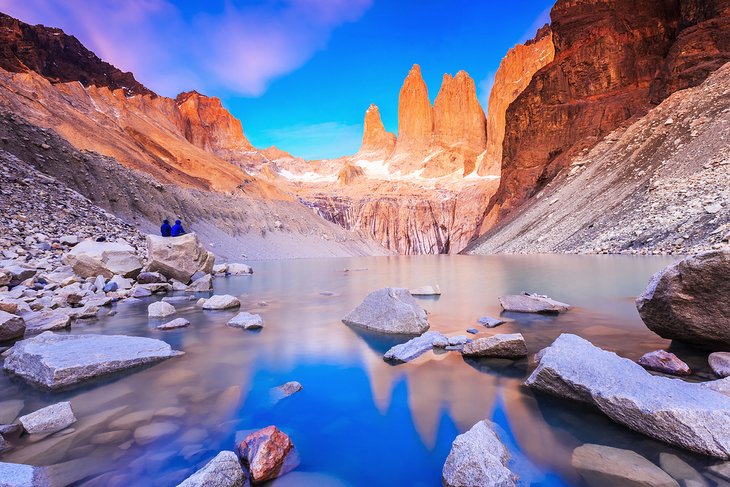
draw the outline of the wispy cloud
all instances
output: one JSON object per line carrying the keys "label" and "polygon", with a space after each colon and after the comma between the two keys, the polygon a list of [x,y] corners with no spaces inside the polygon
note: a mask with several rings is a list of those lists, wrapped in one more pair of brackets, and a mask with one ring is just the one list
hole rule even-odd
{"label": "wispy cloud", "polygon": [[140,81],[162,94],[171,96],[192,87],[206,91],[224,88],[243,95],[257,96],[263,93],[272,81],[299,68],[327,44],[333,31],[345,23],[355,21],[367,11],[373,0],[266,0],[243,6],[229,1],[218,11],[183,12],[169,0],[22,0],[0,0],[0,9],[27,22],[59,27],[76,36],[89,48],[101,57],[124,70],[133,71]]}
{"label": "wispy cloud", "polygon": [[269,131],[265,134],[272,140],[276,140],[279,147],[307,160],[331,158],[357,153],[361,143],[363,128],[362,124],[345,124],[337,122],[325,122],[314,124],[302,124]]}

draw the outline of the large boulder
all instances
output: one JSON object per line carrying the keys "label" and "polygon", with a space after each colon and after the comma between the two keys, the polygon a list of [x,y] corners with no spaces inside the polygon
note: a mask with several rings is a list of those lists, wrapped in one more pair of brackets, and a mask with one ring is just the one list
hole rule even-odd
{"label": "large boulder", "polygon": [[679,483],[663,470],[645,458],[634,451],[593,444],[586,444],[574,449],[571,461],[572,465],[586,481],[587,485],[604,486],[643,487],[679,487]]}
{"label": "large boulder", "polygon": [[462,351],[463,355],[467,356],[516,359],[527,356],[528,352],[526,346],[524,338],[519,332],[514,334],[500,334],[489,337],[480,338],[472,342],[466,343]]}
{"label": "large boulder", "polygon": [[411,295],[407,289],[401,288],[384,288],[371,292],[362,303],[341,320],[346,324],[352,326],[357,326],[385,333],[396,334],[423,334],[429,327],[426,312]]}
{"label": "large boulder", "polygon": [[683,259],[671,265],[654,275],[642,295],[637,298],[636,305],[642,319],[649,329],[666,339],[679,340],[707,347],[711,349],[730,349],[730,277],[730,251],[712,251]]}
{"label": "large boulder", "polygon": [[297,465],[292,462],[293,458],[292,453],[294,446],[289,437],[273,425],[250,434],[239,444],[238,449],[239,456],[244,466],[248,469],[252,483],[260,483],[280,476],[286,473]]}
{"label": "large boulder", "polygon": [[593,405],[613,420],[629,428],[661,441],[698,453],[724,459],[730,459],[730,398],[701,385],[651,374],[634,362],[594,346],[589,342],[575,335],[563,334],[538,354],[539,364],[525,383],[531,388],[563,398],[571,399]]}
{"label": "large boulder", "polygon": [[158,272],[167,277],[188,284],[195,273],[200,271],[209,275],[212,271],[216,257],[202,245],[194,232],[177,237],[164,237],[153,235],[147,235],[148,256],[149,260],[146,269],[151,272]]}
{"label": "large boulder", "polygon": [[63,262],[71,266],[75,274],[83,278],[95,277],[101,275],[110,280],[115,275],[130,278],[136,277],[142,269],[142,264],[133,247],[126,243],[118,242],[97,242],[89,240],[81,242],[68,253],[64,255]]}
{"label": "large boulder", "polygon": [[69,402],[61,402],[41,409],[27,415],[19,417],[19,420],[25,431],[31,434],[51,434],[64,429],[77,421]]}
{"label": "large boulder", "polygon": [[509,453],[495,431],[497,427],[494,423],[484,420],[477,423],[468,431],[456,437],[443,468],[442,475],[443,484],[447,487],[513,487],[517,485],[517,476],[508,469]]}
{"label": "large boulder", "polygon": [[385,360],[404,362],[408,362],[420,356],[430,350],[435,346],[435,342],[442,344],[445,339],[448,346],[448,338],[438,332],[431,331],[425,333],[406,342],[395,346],[389,349],[384,355]]}
{"label": "large boulder", "polygon": [[19,376],[32,384],[54,390],[76,385],[84,381],[139,366],[158,362],[184,353],[172,349],[167,343],[155,339],[140,337],[89,334],[85,335],[61,335],[45,332],[35,337],[18,342],[8,351],[3,366],[5,371]]}
{"label": "large boulder", "polygon": [[177,486],[180,487],[244,487],[246,479],[245,474],[235,453],[231,451],[222,451],[202,468]]}
{"label": "large boulder", "polygon": [[25,332],[26,326],[23,318],[0,310],[0,342],[21,338],[22,338]]}

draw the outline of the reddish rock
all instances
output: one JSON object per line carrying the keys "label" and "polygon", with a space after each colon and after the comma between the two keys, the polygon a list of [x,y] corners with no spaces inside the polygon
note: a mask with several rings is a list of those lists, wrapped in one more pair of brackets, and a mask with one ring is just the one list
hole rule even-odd
{"label": "reddish rock", "polygon": [[249,471],[252,483],[260,483],[281,476],[295,467],[291,462],[290,456],[294,447],[289,437],[272,425],[248,435],[238,446],[238,453],[244,465]]}
{"label": "reddish rock", "polygon": [[138,95],[142,94],[156,96],[153,92],[137,82],[132,73],[124,72],[98,58],[95,54],[87,49],[73,36],[66,35],[62,30],[38,25],[32,26],[0,12],[0,67],[11,72],[26,72],[33,71],[38,73],[54,83],[78,81],[85,86],[107,87],[113,90],[123,89],[126,96]]}
{"label": "reddish rock", "polygon": [[692,372],[688,365],[680,359],[675,354],[662,350],[658,350],[644,354],[638,361],[639,365],[640,365],[647,369],[673,375],[690,375]]}
{"label": "reddish rock", "polygon": [[539,30],[534,39],[523,44],[519,44],[510,49],[497,70],[489,99],[487,121],[487,148],[478,168],[478,174],[482,176],[493,175],[499,176],[501,172],[502,152],[502,147],[505,131],[505,117],[508,106],[526,89],[535,73],[553,60],[555,52],[551,30],[547,24]]}
{"label": "reddish rock", "polygon": [[396,152],[400,154],[412,155],[420,152],[425,153],[430,148],[433,131],[433,109],[429,99],[427,87],[421,75],[420,66],[416,64],[412,68],[406,78],[400,92],[398,110],[398,138],[396,144]]}
{"label": "reddish rock", "polygon": [[345,163],[341,169],[338,174],[338,184],[341,186],[346,186],[351,184],[361,177],[364,177],[364,172],[362,168],[358,166],[354,165],[350,163]]}
{"label": "reddish rock", "polygon": [[379,108],[372,103],[366,112],[364,122],[364,131],[360,153],[371,152],[375,152],[384,157],[388,157],[392,152],[396,143],[396,135],[386,131],[381,119]]}
{"label": "reddish rock", "polygon": [[181,116],[182,124],[181,129],[186,139],[196,146],[214,153],[224,153],[228,151],[239,151],[252,150],[253,147],[244,135],[241,122],[230,114],[222,105],[221,100],[216,97],[207,97],[195,91],[180,93],[175,100]]}
{"label": "reddish rock", "polygon": [[604,136],[631,118],[645,114],[649,108],[675,90],[701,82],[711,70],[727,59],[727,0],[696,1],[654,0],[638,2],[634,0],[595,0],[588,2],[558,0],[551,12],[551,26],[555,48],[554,60],[535,74],[529,85],[510,106],[507,112],[500,188],[492,199],[481,229],[482,233],[504,219],[527,199],[538,192],[562,169],[569,165],[573,156],[594,145]]}

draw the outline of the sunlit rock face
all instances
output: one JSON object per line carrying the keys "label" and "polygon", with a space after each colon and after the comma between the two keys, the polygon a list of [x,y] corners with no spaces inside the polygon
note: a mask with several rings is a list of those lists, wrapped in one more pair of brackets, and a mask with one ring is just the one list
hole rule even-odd
{"label": "sunlit rock face", "polygon": [[386,131],[382,121],[378,107],[373,104],[367,109],[364,120],[364,127],[362,143],[359,155],[366,156],[387,158],[394,151],[396,140],[395,134]]}
{"label": "sunlit rock face", "polygon": [[551,13],[555,57],[553,61],[535,74],[528,86],[507,109],[501,185],[484,220],[484,228],[489,228],[507,217],[526,200],[542,188],[580,152],[593,146],[606,135],[630,119],[644,114],[656,103],[676,90],[696,85],[728,58],[727,0],[714,0],[709,2],[661,0],[638,2],[627,0],[596,0],[589,2],[562,0],[556,3]]}
{"label": "sunlit rock face", "polygon": [[414,65],[408,74],[400,91],[398,110],[398,137],[396,145],[396,155],[410,159],[427,153],[430,147],[433,133],[433,108],[429,100],[428,89],[422,77],[419,65]]}
{"label": "sunlit rock face", "polygon": [[494,82],[489,99],[487,119],[487,147],[486,152],[480,160],[478,167],[478,174],[482,176],[494,175],[498,176],[501,172],[502,148],[505,133],[506,115],[507,108],[524,90],[530,83],[534,74],[554,59],[554,47],[550,27],[546,25],[539,30],[534,39],[517,45],[510,50],[502,61],[495,75]]}

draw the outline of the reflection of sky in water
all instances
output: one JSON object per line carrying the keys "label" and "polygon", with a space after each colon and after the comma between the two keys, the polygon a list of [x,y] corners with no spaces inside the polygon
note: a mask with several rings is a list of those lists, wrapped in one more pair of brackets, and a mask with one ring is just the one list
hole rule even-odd
{"label": "reflection of sky in water", "polygon": [[[671,452],[701,470],[708,462],[647,439],[614,424],[597,412],[572,403],[534,395],[521,384],[532,368],[528,359],[516,361],[462,358],[458,353],[427,353],[412,363],[393,366],[381,360],[383,352],[400,340],[347,327],[338,321],[372,290],[388,285],[408,287],[439,283],[444,293],[439,299],[421,299],[433,329],[449,334],[464,334],[466,328],[477,327],[482,335],[523,332],[531,354],[548,344],[562,332],[574,332],[632,359],[669,343],[647,331],[639,319],[632,302],[654,272],[671,261],[666,258],[554,256],[511,256],[489,257],[440,256],[279,261],[254,264],[255,276],[215,280],[216,293],[240,295],[244,310],[261,314],[267,326],[258,334],[224,326],[235,312],[202,312],[190,304],[177,304],[178,315],[191,320],[191,327],[164,333],[153,329],[159,322],[147,320],[145,304],[116,306],[117,314],[92,324],[75,326],[73,333],[135,334],[163,339],[187,354],[152,367],[60,394],[41,393],[16,380],[0,376],[0,398],[25,399],[24,414],[59,400],[71,400],[79,420],[71,434],[31,443],[23,439],[24,447],[6,455],[1,460],[45,464],[81,459],[106,475],[85,485],[150,485],[174,485],[224,449],[234,449],[235,441],[250,431],[273,423],[292,436],[302,462],[297,470],[275,481],[274,485],[440,485],[441,470],[454,437],[485,417],[500,425],[515,468],[525,485],[578,485],[579,476],[570,464],[573,448],[589,442],[636,450],[657,464],[659,452]],[[475,323],[478,316],[499,316],[498,295],[526,290],[543,293],[577,306],[561,317],[509,314],[510,322],[491,331]],[[145,446],[92,443],[93,436],[110,430],[109,423],[130,413],[141,413],[142,422],[128,427],[130,431],[146,423],[165,422],[179,426],[179,431]],[[303,383],[304,390],[275,403],[269,389],[292,379]],[[185,416],[167,417],[158,415],[168,407],[184,408]],[[682,351],[701,368],[706,357]],[[344,268],[368,270],[344,272]]]}

